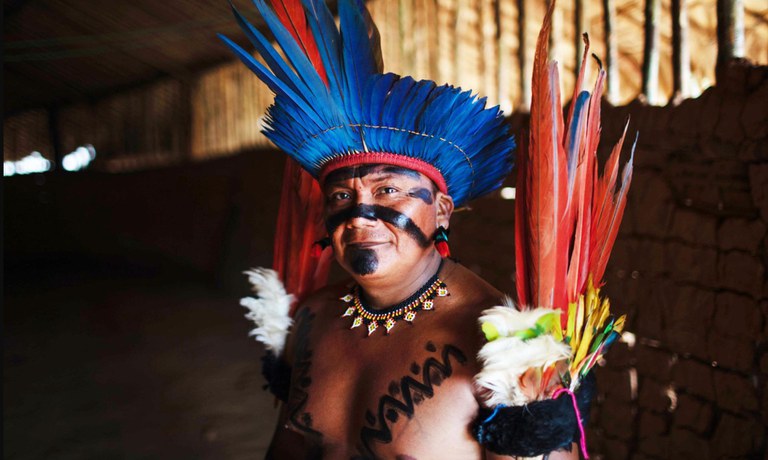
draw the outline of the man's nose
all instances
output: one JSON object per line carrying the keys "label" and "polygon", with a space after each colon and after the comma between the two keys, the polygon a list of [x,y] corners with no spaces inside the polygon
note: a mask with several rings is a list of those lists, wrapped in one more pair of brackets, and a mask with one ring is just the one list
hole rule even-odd
{"label": "man's nose", "polygon": [[347,221],[347,225],[352,228],[368,227],[374,225],[378,218],[375,213],[374,207],[364,199],[357,198],[355,205],[350,211],[349,219]]}

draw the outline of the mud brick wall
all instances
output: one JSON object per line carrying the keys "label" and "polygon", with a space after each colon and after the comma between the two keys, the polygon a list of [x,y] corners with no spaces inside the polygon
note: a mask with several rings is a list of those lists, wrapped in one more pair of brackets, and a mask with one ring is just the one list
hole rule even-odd
{"label": "mud brick wall", "polygon": [[615,139],[627,114],[640,135],[636,156],[636,172],[622,229],[607,276],[606,293],[613,299],[616,310],[627,314],[635,343],[619,343],[598,374],[601,391],[590,435],[594,450],[611,459],[690,458],[764,458],[768,420],[768,286],[766,282],[768,211],[768,69],[735,62],[725,76],[724,83],[676,107],[644,107],[636,104],[606,112],[604,139]]}
{"label": "mud brick wall", "polygon": [[[634,334],[634,342],[616,344],[597,374],[600,389],[587,436],[593,456],[613,460],[667,459],[765,458],[768,417],[768,287],[766,280],[768,233],[768,69],[737,62],[729,70],[722,84],[674,107],[650,107],[637,103],[618,108],[604,107],[602,152],[619,138],[625,120],[630,117],[630,133],[639,132],[635,163],[635,174],[622,228],[606,276],[605,292],[612,300],[614,312],[628,314],[628,330]],[[497,196],[478,201],[473,213],[456,214],[455,230],[459,257],[500,288],[512,293],[513,244],[508,227],[513,224],[512,203]]]}

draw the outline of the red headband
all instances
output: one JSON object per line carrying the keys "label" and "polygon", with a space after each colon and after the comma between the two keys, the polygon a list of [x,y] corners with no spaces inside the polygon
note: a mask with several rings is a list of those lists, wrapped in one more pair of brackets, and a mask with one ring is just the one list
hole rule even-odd
{"label": "red headband", "polygon": [[331,160],[322,167],[318,182],[323,183],[328,174],[338,169],[366,164],[385,164],[397,166],[416,171],[421,173],[434,182],[440,192],[448,193],[445,179],[440,171],[430,164],[419,159],[391,153],[383,152],[362,152],[352,154],[339,156]]}

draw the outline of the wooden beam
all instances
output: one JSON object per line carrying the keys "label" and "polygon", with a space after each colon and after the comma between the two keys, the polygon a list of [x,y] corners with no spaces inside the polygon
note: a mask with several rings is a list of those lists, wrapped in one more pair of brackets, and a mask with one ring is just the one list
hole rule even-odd
{"label": "wooden beam", "polygon": [[744,4],[743,0],[717,0],[717,33],[718,43],[717,70],[721,70],[726,63],[734,58],[744,57],[745,48],[744,43]]}
{"label": "wooden beam", "polygon": [[526,33],[526,0],[517,0],[518,14],[518,53],[520,73],[521,76],[520,81],[521,101],[520,106],[523,109],[529,109],[531,100],[531,78],[530,67],[526,55],[527,46]]}
{"label": "wooden beam", "polygon": [[584,43],[582,37],[583,33],[588,32],[588,25],[586,19],[586,11],[587,3],[583,0],[574,0],[574,28],[575,66],[574,64],[575,77],[577,80],[582,63],[581,61],[584,50]]}
{"label": "wooden beam", "polygon": [[646,0],[645,7],[644,49],[642,75],[642,94],[647,102],[651,104],[656,103],[658,86],[659,50],[658,42],[659,40],[659,30],[658,23],[660,16],[661,0]]}
{"label": "wooden beam", "polygon": [[690,96],[690,52],[688,36],[689,28],[687,6],[687,0],[672,0],[672,46],[673,68],[673,101],[677,102]]}
{"label": "wooden beam", "polygon": [[614,0],[603,0],[604,26],[604,33],[606,52],[605,66],[607,83],[607,98],[610,103],[614,105],[618,104],[620,96],[620,80],[617,39],[616,34],[614,34],[614,26],[616,22],[616,9]]}

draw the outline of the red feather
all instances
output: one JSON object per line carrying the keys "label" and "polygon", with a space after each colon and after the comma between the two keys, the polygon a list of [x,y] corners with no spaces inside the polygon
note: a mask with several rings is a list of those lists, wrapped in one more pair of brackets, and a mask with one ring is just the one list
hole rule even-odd
{"label": "red feather", "polygon": [[622,148],[628,125],[627,123],[620,139],[614,147],[605,167],[604,176],[600,179],[595,174],[594,191],[594,197],[595,209],[592,222],[594,228],[590,243],[594,250],[590,260],[590,271],[597,287],[602,284],[602,280],[612,248],[616,238],[626,203],[626,198],[631,181],[633,169],[631,159],[624,167],[622,183],[618,191],[614,194],[618,172],[618,158]]}
{"label": "red feather", "polygon": [[[292,159],[287,159],[285,168],[278,215],[273,264],[288,292],[294,295],[296,299],[291,312],[311,293],[326,284],[330,265],[330,251],[322,251],[318,256],[312,245],[326,233],[323,224],[323,196],[318,182]],[[308,24],[305,11],[301,0],[270,0],[279,19],[290,33],[307,56],[319,75],[327,85],[328,81],[316,41]]]}
{"label": "red feather", "polygon": [[522,161],[523,166],[519,174],[523,176],[523,199],[518,199],[517,206],[523,206],[515,214],[523,218],[518,223],[524,227],[516,238],[526,243],[517,247],[525,251],[518,258],[524,261],[518,268],[518,290],[525,302],[533,307],[550,307],[561,305],[565,298],[565,276],[567,268],[567,250],[569,241],[561,230],[565,222],[567,195],[566,155],[563,146],[563,124],[557,67],[546,63],[548,40],[552,11],[550,6],[538,38],[533,71],[529,157]]}
{"label": "red feather", "polygon": [[[547,47],[554,1],[550,3],[537,43],[533,71],[530,132],[528,149],[521,147],[518,162],[517,201],[515,210],[516,230],[515,238],[517,271],[516,276],[518,302],[524,308],[547,307],[567,311],[569,302],[576,301],[586,288],[587,280],[592,277],[596,285],[600,285],[623,213],[632,172],[631,159],[625,168],[620,189],[615,193],[618,170],[618,158],[623,144],[624,134],[616,145],[606,165],[604,176],[598,176],[596,155],[601,131],[600,124],[601,98],[606,73],[600,68],[593,91],[588,100],[578,106],[581,113],[575,113],[577,100],[586,71],[589,42],[586,36],[583,66],[577,79],[570,109],[564,128],[556,64],[547,64]],[[575,161],[568,165],[568,151]],[[561,320],[565,323],[568,315],[562,315]]]}
{"label": "red feather", "polygon": [[309,294],[323,286],[327,282],[331,251],[323,251],[319,258],[311,256],[313,244],[324,234],[323,213],[323,195],[316,180],[291,159],[287,159],[284,174],[274,246],[273,267],[278,273],[288,292],[297,297],[293,308]]}
{"label": "red feather", "polygon": [[301,0],[271,0],[271,3],[279,19],[293,37],[309,59],[316,70],[327,86],[328,83],[327,75],[322,62],[317,44],[310,28],[307,22],[306,15]]}

